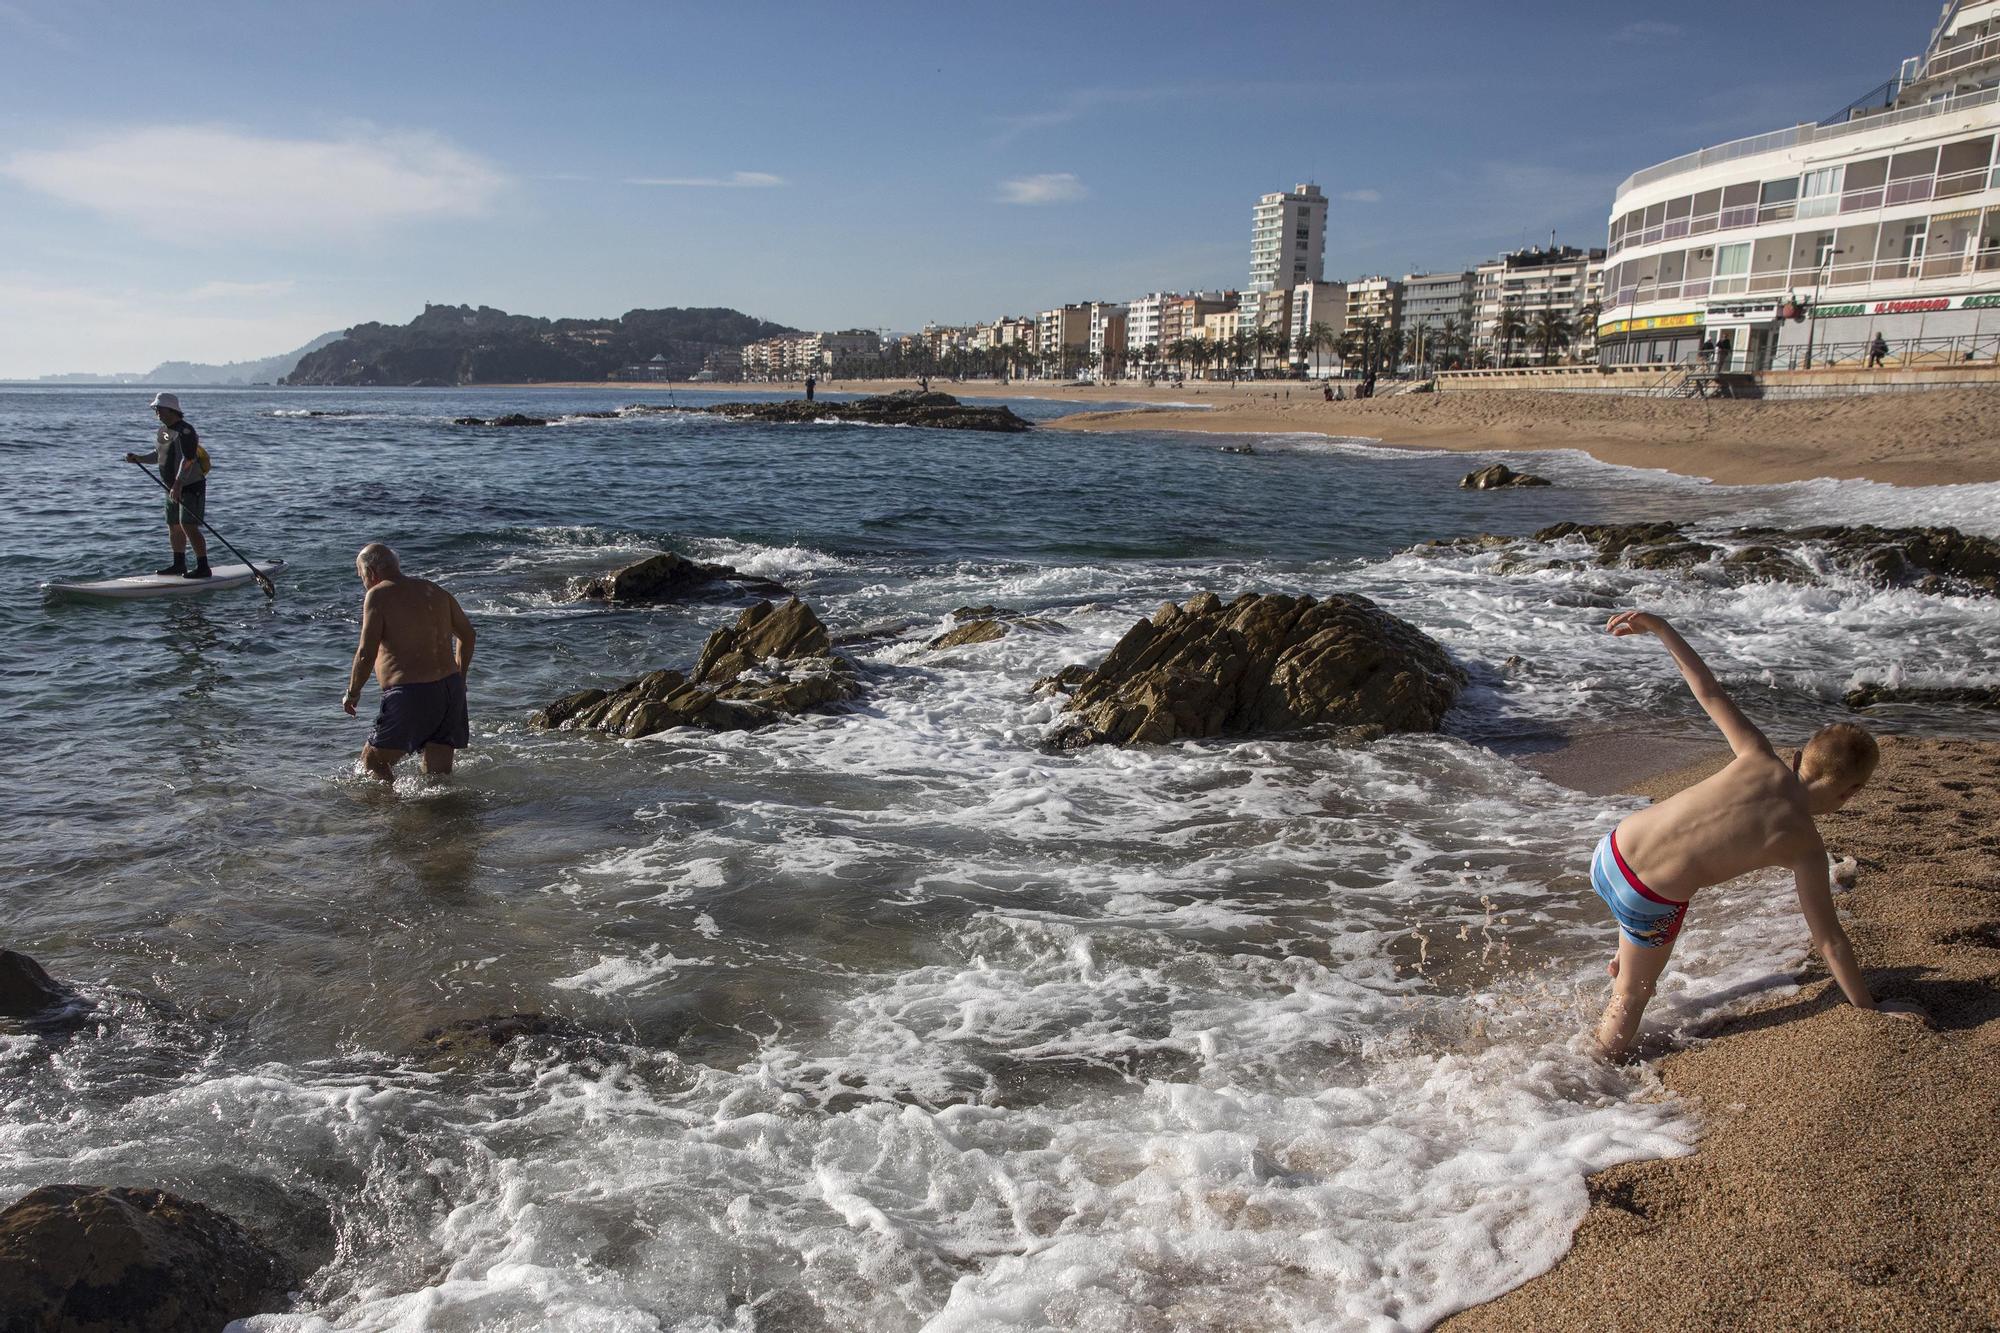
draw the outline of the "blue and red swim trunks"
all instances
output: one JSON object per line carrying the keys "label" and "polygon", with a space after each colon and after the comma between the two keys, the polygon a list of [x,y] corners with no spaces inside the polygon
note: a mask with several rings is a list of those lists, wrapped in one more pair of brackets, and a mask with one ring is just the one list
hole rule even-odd
{"label": "blue and red swim trunks", "polygon": [[1625,862],[1618,848],[1614,829],[1599,842],[1592,859],[1591,878],[1594,889],[1606,903],[1624,936],[1637,946],[1647,948],[1669,945],[1681,929],[1688,904],[1664,898],[1649,890]]}

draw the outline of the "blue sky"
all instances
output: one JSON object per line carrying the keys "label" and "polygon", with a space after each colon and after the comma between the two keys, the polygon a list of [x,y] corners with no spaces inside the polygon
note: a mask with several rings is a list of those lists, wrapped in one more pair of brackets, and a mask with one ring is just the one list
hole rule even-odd
{"label": "blue sky", "polygon": [[610,315],[638,306],[727,305],[795,325],[910,328],[1166,288],[1237,286],[1246,278],[1251,204],[1259,193],[1315,179],[1332,198],[1327,276],[1457,267],[1546,236],[1600,245],[1612,188],[1634,169],[1703,145],[1824,115],[1888,76],[1926,37],[1936,4],[1893,0],[1640,6],[1431,2],[986,4],[287,4],[0,0],[0,48],[13,55],[0,90],[0,377],[266,356],[355,321],[406,321],[425,301],[483,303],[537,315]]}

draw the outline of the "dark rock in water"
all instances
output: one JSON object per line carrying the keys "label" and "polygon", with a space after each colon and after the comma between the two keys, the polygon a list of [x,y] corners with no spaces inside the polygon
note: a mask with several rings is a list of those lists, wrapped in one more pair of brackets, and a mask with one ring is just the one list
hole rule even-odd
{"label": "dark rock in water", "polygon": [[1799,557],[1801,547],[1822,547],[1831,561],[1879,586],[1911,587],[1926,593],[2000,596],[2000,542],[1949,528],[1883,528],[1870,525],[1824,525],[1798,529],[1742,528],[1730,535],[1751,543],[1725,556],[1717,545],[1687,537],[1681,524],[1665,522],[1586,526],[1565,521],[1532,534],[1536,542],[1552,542],[1575,536],[1596,548],[1600,564],[1622,563],[1639,568],[1687,567],[1717,560],[1728,573],[1795,582],[1811,582],[1814,574]]}
{"label": "dark rock in water", "polygon": [[31,957],[12,950],[0,950],[0,1017],[29,1018],[60,1006],[70,998],[68,991],[58,983]]}
{"label": "dark rock in water", "polygon": [[489,420],[470,416],[455,418],[453,424],[463,426],[496,427],[540,427],[549,425],[549,420],[517,413],[513,413]]}
{"label": "dark rock in water", "polygon": [[1005,636],[1011,627],[1001,620],[989,618],[979,618],[965,621],[930,641],[929,648],[936,650],[946,649],[994,641]]}
{"label": "dark rock in water", "polygon": [[1248,444],[1241,445],[1227,445],[1219,447],[1219,451],[1227,454],[1238,455],[1255,456],[1257,452],[1254,447]]}
{"label": "dark rock in water", "polygon": [[[718,591],[768,597],[789,596],[789,590],[774,581],[742,573],[727,565],[692,561],[673,552],[655,555],[607,574],[591,577],[576,584],[574,594],[577,598],[627,604],[687,599],[710,595]],[[734,588],[718,590],[716,585],[723,583],[735,584]]]}
{"label": "dark rock in water", "polygon": [[1829,525],[1790,530],[1752,528],[1741,531],[1745,537],[1823,543],[1838,562],[1857,569],[1872,581],[1882,586],[1910,586],[1927,593],[2000,595],[2000,540],[1967,534],[1950,527],[1884,528],[1873,525]]}
{"label": "dark rock in water", "polygon": [[1076,688],[1051,743],[1067,749],[1095,743],[1163,743],[1178,739],[1293,731],[1322,725],[1367,730],[1361,734],[1435,730],[1468,678],[1433,639],[1361,596],[1298,597],[1247,593],[1226,604],[1204,592],[1180,607],[1170,603],[1127,633],[1094,672]]}
{"label": "dark rock in water", "polygon": [[1034,687],[1036,693],[1047,693],[1056,692],[1068,695],[1090,680],[1094,669],[1082,664],[1072,664],[1062,668],[1052,675],[1038,680]]}
{"label": "dark rock in water", "polygon": [[1523,487],[1545,487],[1551,485],[1549,481],[1534,475],[1519,473],[1501,463],[1495,463],[1467,474],[1459,484],[1462,489],[1484,490]]}
{"label": "dark rock in water", "polygon": [[921,622],[894,620],[874,623],[831,635],[832,647],[846,649],[872,647],[896,641]]}
{"label": "dark rock in water", "polygon": [[516,1042],[534,1041],[553,1046],[572,1046],[595,1041],[587,1032],[568,1020],[533,1012],[492,1015],[458,1020],[430,1029],[423,1034],[421,1054],[434,1063],[440,1060],[449,1063],[491,1059]]}
{"label": "dark rock in water", "polygon": [[1885,704],[1956,705],[1985,709],[2000,709],[2000,685],[1970,686],[1910,686],[1870,683],[1846,691],[1843,701],[1849,708],[1859,710]]}
{"label": "dark rock in water", "polygon": [[1681,524],[1663,521],[1615,525],[1592,525],[1563,522],[1535,531],[1532,541],[1550,543],[1574,536],[1597,548],[1600,564],[1618,563],[1623,557],[1625,563],[1651,568],[1683,566],[1701,563],[1719,554],[1719,548],[1684,539]]}
{"label": "dark rock in water", "polygon": [[159,1190],[63,1184],[36,1188],[0,1213],[0,1329],[15,1333],[214,1333],[230,1321],[283,1309],[300,1277],[286,1260],[238,1222],[209,1206]]}
{"label": "dark rock in water", "polygon": [[794,399],[765,403],[727,403],[696,407],[636,405],[626,410],[632,412],[695,412],[773,422],[806,422],[829,421],[1015,433],[1032,429],[1032,424],[1004,406],[973,407],[965,405],[946,393],[905,390],[846,402]]}
{"label": "dark rock in water", "polygon": [[856,696],[860,688],[855,668],[846,658],[835,655],[827,631],[808,606],[795,598],[780,606],[764,600],[745,610],[735,623],[711,633],[692,672],[658,670],[610,691],[584,690],[563,697],[531,717],[532,726],[576,726],[634,739],[676,726],[691,725],[720,731],[752,729]]}

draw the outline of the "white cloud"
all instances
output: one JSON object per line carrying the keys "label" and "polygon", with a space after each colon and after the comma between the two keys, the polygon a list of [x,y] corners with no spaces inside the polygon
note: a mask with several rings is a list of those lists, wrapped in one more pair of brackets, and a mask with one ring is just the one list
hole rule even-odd
{"label": "white cloud", "polygon": [[[143,372],[168,359],[220,363],[257,358],[289,350],[330,329],[346,328],[367,314],[335,308],[315,300],[282,302],[276,309],[258,298],[246,303],[219,292],[198,306],[186,289],[160,290],[56,284],[25,275],[0,272],[0,307],[9,313],[0,323],[0,379],[74,371],[98,373]],[[255,287],[261,284],[204,284],[208,287]]]}
{"label": "white cloud", "polygon": [[999,183],[998,201],[1007,204],[1031,206],[1073,202],[1083,199],[1089,192],[1073,172],[1038,174],[1005,180]]}
{"label": "white cloud", "polygon": [[508,181],[498,168],[432,134],[359,131],[338,139],[311,140],[264,137],[218,127],[162,126],[113,133],[63,148],[18,151],[0,162],[0,174],[31,189],[161,236],[182,240],[241,239],[275,241],[346,234],[404,220],[477,216],[485,212]]}
{"label": "white cloud", "polygon": [[1343,192],[1338,196],[1345,201],[1357,203],[1371,204],[1380,203],[1383,197],[1379,190],[1371,188],[1362,188]]}
{"label": "white cloud", "polygon": [[703,177],[627,178],[624,184],[640,186],[703,188],[774,188],[787,184],[783,177],[770,173],[738,170],[725,177]]}
{"label": "white cloud", "polygon": [[296,285],[290,280],[278,280],[258,282],[245,282],[219,280],[203,283],[187,293],[187,299],[199,301],[216,300],[253,299],[289,294]]}

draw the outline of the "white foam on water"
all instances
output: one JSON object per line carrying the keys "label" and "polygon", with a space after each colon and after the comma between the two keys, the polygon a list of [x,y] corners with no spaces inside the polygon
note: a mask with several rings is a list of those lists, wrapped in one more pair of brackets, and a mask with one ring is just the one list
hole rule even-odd
{"label": "white foam on water", "polygon": [[605,995],[655,989],[682,968],[712,965],[715,960],[707,958],[681,958],[654,946],[633,955],[605,955],[593,964],[571,975],[554,979],[547,984],[557,989],[580,990]]}
{"label": "white foam on water", "polygon": [[838,556],[812,548],[798,545],[772,546],[721,539],[707,539],[693,543],[702,559],[727,564],[741,572],[756,577],[781,581],[850,568],[850,562]]}

